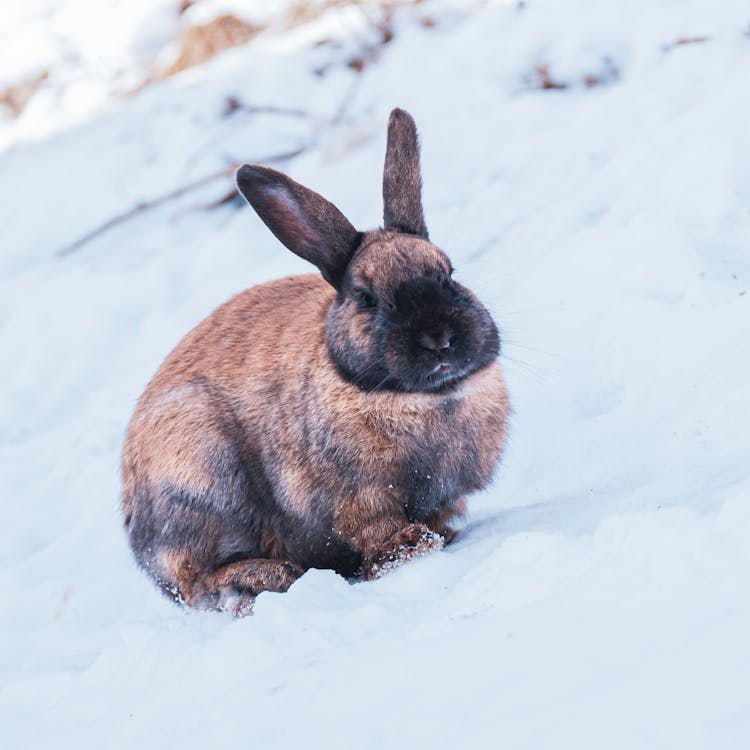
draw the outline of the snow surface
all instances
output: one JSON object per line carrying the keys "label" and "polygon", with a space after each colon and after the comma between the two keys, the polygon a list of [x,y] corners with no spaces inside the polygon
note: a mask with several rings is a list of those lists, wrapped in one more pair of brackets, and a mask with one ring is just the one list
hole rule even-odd
{"label": "snow surface", "polygon": [[[39,63],[52,74],[17,121],[4,120],[0,133],[0,491],[4,518],[0,530],[0,743],[3,748],[275,747],[750,748],[750,127],[750,8],[745,0],[529,0],[525,3],[434,0],[396,11],[393,41],[376,51],[371,8],[339,7],[296,29],[276,26],[248,44],[127,97],[122,82],[138,81],[175,36],[177,2],[5,1],[2,11],[0,89]],[[380,184],[387,114],[394,105],[411,110],[422,132],[426,216],[433,239],[450,253],[460,277],[492,307],[504,335],[503,362],[515,411],[509,448],[492,489],[470,500],[471,515],[455,544],[370,583],[350,583],[329,571],[309,571],[285,594],[262,594],[250,619],[182,611],[160,596],[131,560],[118,511],[118,461],[125,425],[143,387],[173,344],[219,303],[246,286],[308,267],[280,246],[251,211],[233,203],[206,209],[232,187],[227,175],[121,223],[72,253],[59,252],[113,216],[236,163],[304,150],[278,166],[332,200],[363,229],[381,220]],[[230,95],[250,107],[286,109],[224,113]],[[360,74],[344,63],[364,51],[369,61]],[[565,89],[539,90],[540,70]]]}

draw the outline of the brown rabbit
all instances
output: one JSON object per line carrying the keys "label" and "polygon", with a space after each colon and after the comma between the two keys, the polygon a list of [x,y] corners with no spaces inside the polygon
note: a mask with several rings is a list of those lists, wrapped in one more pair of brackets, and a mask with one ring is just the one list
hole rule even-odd
{"label": "brown rabbit", "polygon": [[259,591],[284,591],[308,568],[331,568],[343,575],[371,579],[413,557],[440,548],[455,536],[447,521],[465,511],[465,495],[488,484],[502,448],[509,408],[498,360],[500,336],[489,314],[470,291],[453,280],[449,257],[429,241],[423,216],[417,132],[411,115],[396,108],[390,116],[383,185],[385,229],[359,233],[331,203],[275,170],[248,164],[237,170],[238,189],[283,245],[318,267],[322,275],[292,276],[250,288],[226,302],[188,334],[168,356],[142,395],[128,428],[122,459],[122,507],[135,558],[170,596],[191,606],[246,614]]}

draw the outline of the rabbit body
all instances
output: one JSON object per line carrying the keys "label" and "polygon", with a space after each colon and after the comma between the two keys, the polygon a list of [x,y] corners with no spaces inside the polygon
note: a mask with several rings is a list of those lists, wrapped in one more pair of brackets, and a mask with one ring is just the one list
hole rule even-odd
{"label": "rabbit body", "polygon": [[422,236],[393,228],[361,234],[342,223],[318,195],[299,197],[304,189],[278,173],[253,166],[243,193],[282,241],[305,258],[313,253],[290,238],[331,231],[346,238],[340,248],[341,262],[311,257],[324,274],[294,276],[253,287],[233,297],[192,330],[165,360],[140,399],[127,431],[122,463],[122,503],[126,528],[137,560],[169,595],[190,605],[247,614],[260,590],[283,591],[308,568],[330,568],[346,576],[372,578],[412,557],[440,548],[454,536],[447,521],[465,511],[465,494],[487,485],[502,450],[509,407],[497,356],[500,340],[488,314],[470,292],[451,281],[448,259]]}

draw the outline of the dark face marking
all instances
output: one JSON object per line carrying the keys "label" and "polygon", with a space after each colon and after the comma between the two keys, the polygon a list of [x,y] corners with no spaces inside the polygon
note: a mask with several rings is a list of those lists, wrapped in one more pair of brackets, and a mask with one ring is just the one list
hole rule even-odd
{"label": "dark face marking", "polygon": [[452,267],[447,256],[434,245],[414,237],[384,233],[364,243],[357,251],[344,276],[341,290],[331,309],[327,337],[329,352],[340,373],[348,380],[367,390],[383,389],[410,392],[437,392],[448,389],[497,358],[500,346],[498,331],[490,315],[469,290],[452,280]]}

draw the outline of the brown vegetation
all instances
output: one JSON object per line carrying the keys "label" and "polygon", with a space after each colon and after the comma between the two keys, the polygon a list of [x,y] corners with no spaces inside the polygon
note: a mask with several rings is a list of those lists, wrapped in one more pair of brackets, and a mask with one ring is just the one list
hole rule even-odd
{"label": "brown vegetation", "polygon": [[557,78],[551,73],[548,64],[538,64],[527,78],[528,88],[539,90],[563,90],[582,86],[588,88],[612,84],[619,79],[619,71],[610,59],[604,58],[600,71],[586,74],[578,80],[568,81]]}
{"label": "brown vegetation", "polygon": [[202,64],[224,50],[244,44],[262,31],[263,26],[253,26],[232,15],[221,15],[205,24],[185,27],[181,30],[177,41],[178,51],[176,59],[164,70],[153,76],[151,80],[160,80],[176,74],[188,68]]}
{"label": "brown vegetation", "polygon": [[[363,12],[367,13],[372,4],[364,3],[360,0],[320,0],[316,3],[309,0],[300,0],[287,10],[285,16],[285,22],[288,27],[295,26],[310,22],[330,9],[352,6],[360,6]],[[419,4],[424,0],[381,0],[378,4],[383,14],[390,14],[396,7]]]}
{"label": "brown vegetation", "polygon": [[14,117],[18,117],[25,108],[31,98],[37,91],[48,77],[48,71],[43,71],[16,84],[0,90],[0,106],[7,108]]}
{"label": "brown vegetation", "polygon": [[664,49],[668,50],[677,47],[705,43],[711,38],[707,36],[697,36],[693,37],[680,37],[670,44],[665,45]]}
{"label": "brown vegetation", "polygon": [[568,88],[567,84],[554,80],[551,77],[548,64],[540,64],[535,67],[534,72],[536,79],[536,84],[535,88],[539,88],[545,90],[560,90]]}

